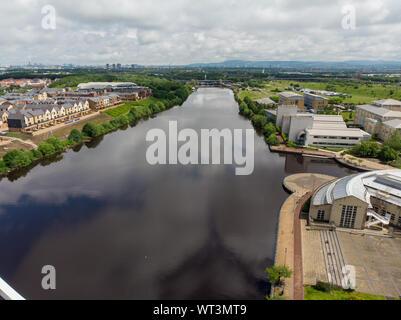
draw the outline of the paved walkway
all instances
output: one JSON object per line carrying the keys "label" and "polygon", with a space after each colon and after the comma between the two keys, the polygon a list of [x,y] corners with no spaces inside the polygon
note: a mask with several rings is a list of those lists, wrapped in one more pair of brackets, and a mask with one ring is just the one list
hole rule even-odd
{"label": "paved walkway", "polygon": [[284,179],[283,185],[290,191],[294,193],[283,203],[280,213],[278,234],[275,261],[275,265],[286,265],[294,271],[293,277],[285,280],[284,296],[289,299],[303,300],[303,283],[302,240],[300,214],[303,205],[312,191],[324,184],[334,179],[334,177],[318,174],[303,173],[290,176]]}

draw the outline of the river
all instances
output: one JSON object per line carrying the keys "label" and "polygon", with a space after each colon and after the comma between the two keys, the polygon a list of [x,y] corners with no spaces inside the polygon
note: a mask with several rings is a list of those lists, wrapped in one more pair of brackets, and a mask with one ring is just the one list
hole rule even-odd
{"label": "river", "polygon": [[[344,176],[353,172],[330,161],[271,153],[261,136],[255,136],[255,170],[250,176],[235,176],[235,165],[182,165],[150,166],[144,157],[149,144],[145,139],[147,132],[155,127],[167,130],[169,121],[176,120],[179,128],[206,129],[251,129],[251,123],[240,115],[232,92],[226,89],[208,88],[199,90],[191,95],[182,107],[176,107],[126,130],[121,130],[105,136],[102,140],[63,155],[63,160],[37,166],[17,179],[3,179],[0,183],[0,275],[25,297],[31,299],[262,299],[267,289],[264,270],[273,263],[279,209],[288,195],[282,188],[282,181],[285,176],[300,172],[313,172],[339,176]],[[41,270],[46,264],[56,267],[56,290],[44,291],[41,286],[42,277]]]}

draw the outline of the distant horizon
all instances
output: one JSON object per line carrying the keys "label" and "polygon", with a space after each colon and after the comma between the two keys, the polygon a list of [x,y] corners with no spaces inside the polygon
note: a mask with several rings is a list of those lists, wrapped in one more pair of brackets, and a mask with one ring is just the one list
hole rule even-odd
{"label": "distant horizon", "polygon": [[337,64],[346,63],[350,64],[355,63],[365,63],[386,64],[390,64],[392,63],[401,65],[401,60],[393,60],[361,59],[339,60],[279,60],[272,60],[264,59],[258,60],[236,59],[228,59],[211,62],[204,62],[200,61],[192,63],[186,64],[150,64],[128,63],[113,62],[107,63],[95,63],[91,64],[79,63],[71,63],[67,62],[57,63],[31,62],[27,64],[14,64],[8,63],[4,64],[0,64],[0,67],[13,66],[21,67],[34,66],[70,66],[68,65],[77,66],[100,66],[105,67],[108,63],[111,67],[114,64],[120,64],[123,66],[131,66],[133,65],[141,67],[148,67],[152,66],[159,67],[190,67],[196,65],[208,65],[230,63],[238,62],[241,63],[306,63]]}

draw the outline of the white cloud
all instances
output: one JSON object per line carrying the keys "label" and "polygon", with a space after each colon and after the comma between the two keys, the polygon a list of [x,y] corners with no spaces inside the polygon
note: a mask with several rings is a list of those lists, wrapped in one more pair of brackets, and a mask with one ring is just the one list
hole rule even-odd
{"label": "white cloud", "polygon": [[[78,0],[18,0],[0,3],[1,18],[0,22],[0,64],[12,64],[23,63],[29,60],[33,62],[52,63],[102,64],[108,63],[172,64],[219,61],[230,59],[269,60],[327,60],[366,59],[401,60],[399,40],[401,36],[401,6],[399,0],[343,0],[333,1],[311,0],[273,0],[233,1],[213,0],[195,1],[173,0],[168,1],[156,0],[147,1],[131,0]],[[41,8],[48,4],[54,6],[57,13],[57,30],[45,30],[41,28]],[[341,11],[343,5],[354,5],[356,10],[356,30],[342,30],[341,23],[343,17]]]}

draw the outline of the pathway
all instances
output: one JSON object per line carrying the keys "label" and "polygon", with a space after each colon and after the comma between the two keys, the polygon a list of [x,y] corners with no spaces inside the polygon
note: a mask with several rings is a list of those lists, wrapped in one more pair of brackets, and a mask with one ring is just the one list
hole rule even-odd
{"label": "pathway", "polygon": [[284,295],[287,299],[303,300],[303,273],[302,250],[302,239],[300,215],[302,207],[312,192],[322,185],[334,179],[334,177],[318,174],[303,173],[290,176],[285,178],[283,183],[286,189],[293,193],[284,203],[280,212],[275,261],[275,265],[287,265],[290,269],[294,271],[293,277],[285,280]]}

